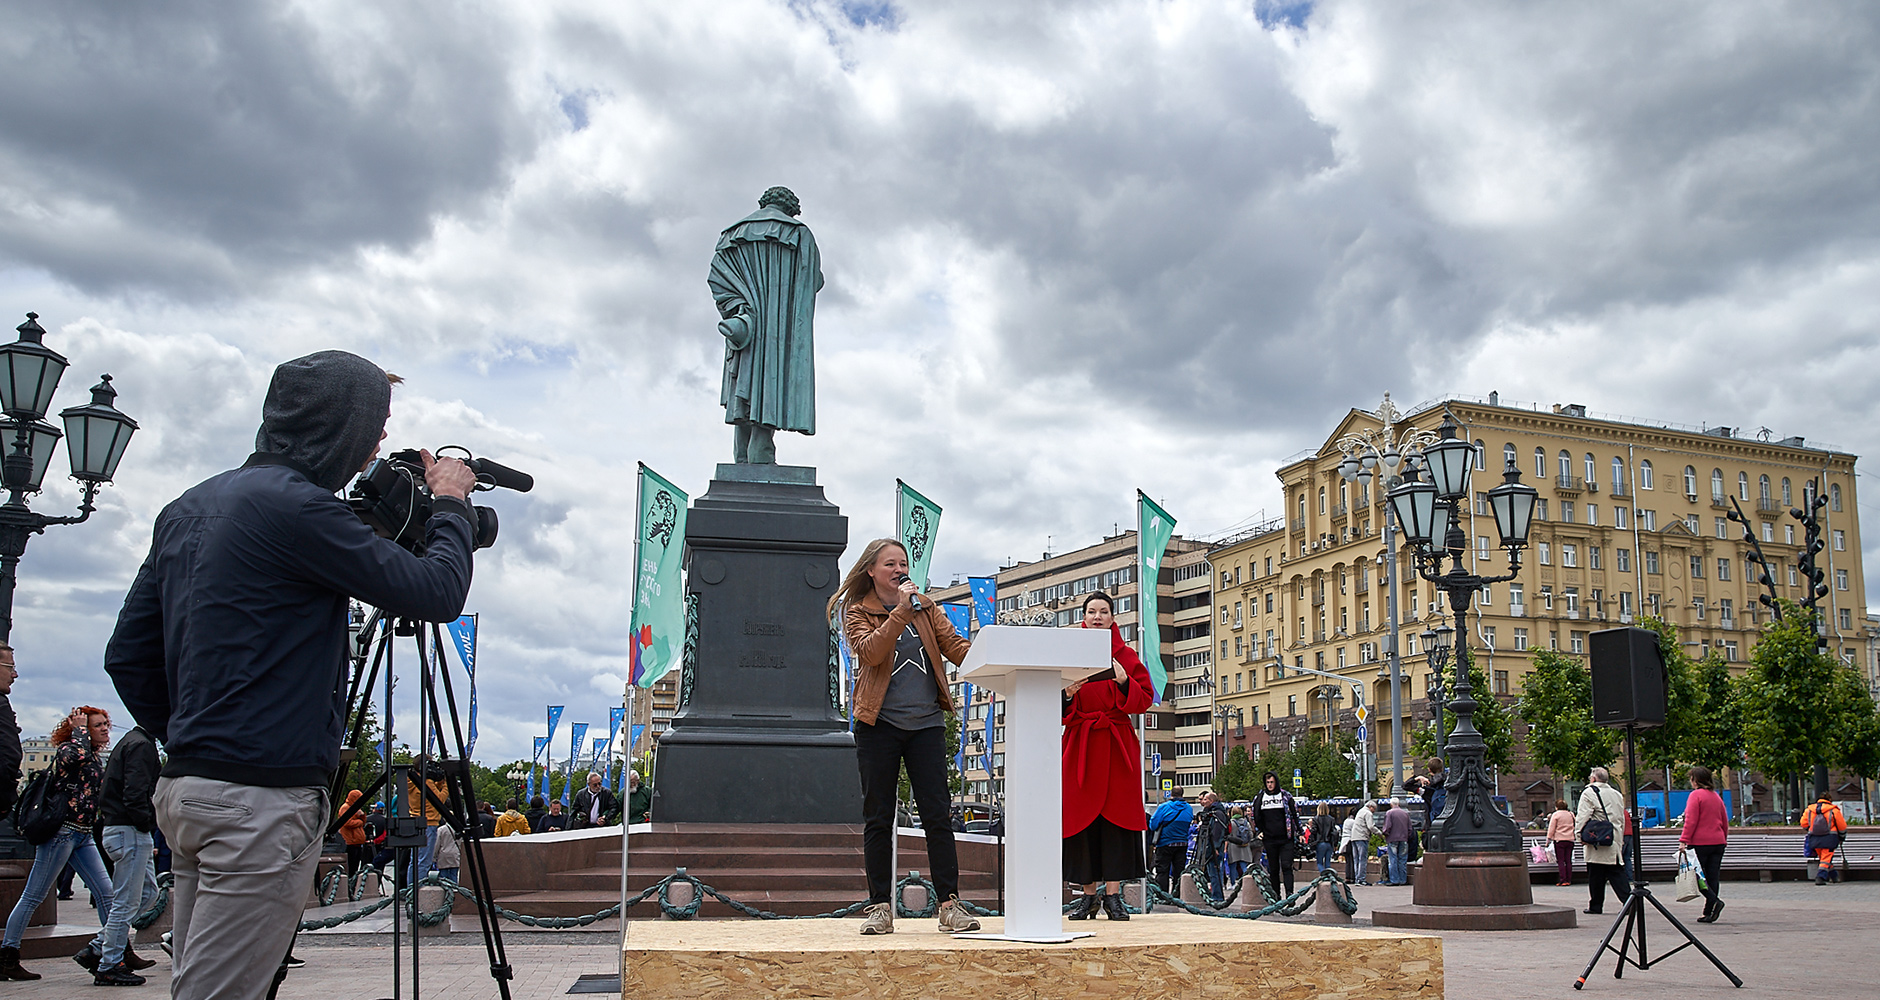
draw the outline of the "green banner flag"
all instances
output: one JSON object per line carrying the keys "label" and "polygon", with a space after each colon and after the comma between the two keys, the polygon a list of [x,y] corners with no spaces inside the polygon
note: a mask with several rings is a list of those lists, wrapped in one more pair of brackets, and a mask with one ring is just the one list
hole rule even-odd
{"label": "green banner flag", "polygon": [[677,665],[683,649],[686,630],[686,601],[681,577],[688,495],[641,463],[637,492],[638,520],[635,543],[634,603],[631,620],[631,683],[650,689],[666,672]]}
{"label": "green banner flag", "polygon": [[1157,600],[1160,565],[1167,545],[1174,532],[1175,519],[1139,490],[1138,495],[1139,528],[1138,539],[1138,600],[1141,641],[1139,653],[1152,678],[1156,700],[1160,701],[1167,682],[1167,676],[1160,649],[1160,635]]}
{"label": "green banner flag", "polygon": [[909,576],[923,592],[927,589],[931,559],[942,509],[897,478],[897,521],[900,540],[907,550],[910,564]]}

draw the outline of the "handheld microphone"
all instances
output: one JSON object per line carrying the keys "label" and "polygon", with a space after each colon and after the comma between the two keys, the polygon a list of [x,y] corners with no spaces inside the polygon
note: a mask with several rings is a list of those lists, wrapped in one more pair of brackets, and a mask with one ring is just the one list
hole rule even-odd
{"label": "handheld microphone", "polygon": [[[913,611],[920,611],[922,606],[918,595],[910,595],[910,606]],[[907,574],[903,573],[896,576],[896,583],[898,584],[907,582],[910,578]]]}

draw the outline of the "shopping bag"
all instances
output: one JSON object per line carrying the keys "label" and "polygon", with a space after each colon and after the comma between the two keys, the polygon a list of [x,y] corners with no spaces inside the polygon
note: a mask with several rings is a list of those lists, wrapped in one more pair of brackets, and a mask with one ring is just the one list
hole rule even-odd
{"label": "shopping bag", "polygon": [[1683,902],[1692,900],[1702,895],[1700,870],[1695,860],[1687,850],[1680,849],[1677,856],[1678,866],[1675,881],[1677,901]]}

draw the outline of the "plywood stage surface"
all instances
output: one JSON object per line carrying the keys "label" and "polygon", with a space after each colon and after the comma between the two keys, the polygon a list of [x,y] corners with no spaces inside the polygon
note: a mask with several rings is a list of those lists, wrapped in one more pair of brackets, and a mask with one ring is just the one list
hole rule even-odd
{"label": "plywood stage surface", "polygon": [[[1156,914],[1121,922],[1095,921],[1065,924],[1067,930],[1094,931],[1094,936],[1063,944],[1042,945],[955,938],[937,932],[933,919],[898,919],[894,935],[861,937],[859,919],[666,921],[633,923],[621,961],[624,995],[723,1000],[757,997],[818,998],[880,997],[892,1000],[1113,997],[1147,1000],[1258,996],[1266,1000],[1365,1000],[1443,996],[1442,945],[1439,937],[1377,929]],[[983,919],[985,932],[1000,932],[1002,920]]]}

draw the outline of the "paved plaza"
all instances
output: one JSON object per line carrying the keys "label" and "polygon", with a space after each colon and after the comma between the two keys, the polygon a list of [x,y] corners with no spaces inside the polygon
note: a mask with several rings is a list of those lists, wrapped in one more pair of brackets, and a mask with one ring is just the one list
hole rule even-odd
{"label": "paved plaza", "polygon": [[[1571,986],[1610,925],[1610,917],[1581,916],[1581,926],[1556,932],[1443,932],[1448,1000],[1565,1000],[1578,996],[1640,998],[1850,997],[1872,995],[1871,962],[1880,931],[1880,881],[1824,887],[1792,882],[1726,882],[1724,920],[1714,925],[1688,925],[1746,981],[1743,990],[1736,990],[1697,953],[1688,949],[1648,972],[1629,970],[1622,981],[1612,979],[1613,958],[1606,956],[1581,994]],[[386,933],[325,933],[303,936],[298,952],[308,965],[292,974],[279,995],[285,1000],[372,1000],[391,996],[391,954]],[[505,939],[516,974],[511,990],[518,1000],[543,1000],[564,996],[581,975],[615,973],[617,924],[610,922],[597,930],[532,931],[505,924]],[[449,938],[427,939],[422,951],[422,996],[439,999],[497,997],[474,921],[456,917]],[[66,959],[27,962],[46,977],[37,983],[7,983],[9,995],[48,1000],[100,996],[87,975]],[[1357,923],[1368,924],[1370,908],[1410,902],[1409,888],[1360,887]],[[1585,907],[1587,889],[1535,886],[1536,902]],[[130,996],[167,994],[168,962],[155,948],[143,949],[159,960],[146,987],[122,991]],[[1648,928],[1655,955],[1680,939],[1655,912]],[[1697,903],[1675,904],[1667,884],[1660,898],[1682,919],[1694,920],[1701,911]],[[402,996],[410,997],[408,965]]]}

